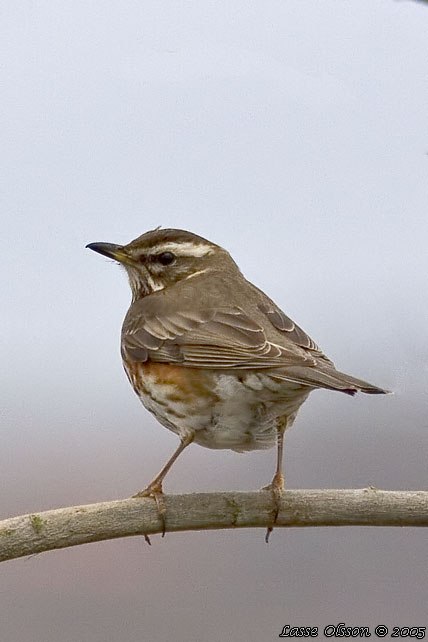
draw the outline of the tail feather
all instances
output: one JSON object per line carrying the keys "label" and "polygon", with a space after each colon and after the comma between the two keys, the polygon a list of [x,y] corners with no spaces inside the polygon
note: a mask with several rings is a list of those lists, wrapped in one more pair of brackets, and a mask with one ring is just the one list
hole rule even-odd
{"label": "tail feather", "polygon": [[310,367],[296,366],[295,367],[285,368],[272,372],[272,376],[291,381],[316,388],[322,388],[340,391],[353,396],[358,392],[362,392],[368,394],[388,394],[391,392],[360,379],[351,376],[336,370],[332,367],[326,368],[319,366]]}

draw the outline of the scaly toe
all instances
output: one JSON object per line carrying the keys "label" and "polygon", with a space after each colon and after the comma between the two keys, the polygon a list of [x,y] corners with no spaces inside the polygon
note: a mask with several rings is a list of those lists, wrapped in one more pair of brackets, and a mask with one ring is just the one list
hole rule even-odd
{"label": "scaly toe", "polygon": [[285,485],[284,476],[281,474],[275,474],[275,475],[271,482],[267,485],[261,488],[261,490],[265,490],[274,491],[274,492],[279,494],[285,489]]}
{"label": "scaly toe", "polygon": [[282,474],[276,474],[273,479],[271,483],[261,489],[262,490],[270,491],[272,494],[272,498],[274,507],[273,516],[273,520],[272,525],[268,527],[266,533],[265,538],[265,542],[268,543],[271,532],[272,533],[274,525],[275,525],[278,517],[281,505],[281,494],[284,489],[284,478]]}
{"label": "scaly toe", "polygon": [[162,523],[162,537],[166,536],[165,535],[166,527],[166,508],[163,497],[164,496],[161,484],[150,484],[147,488],[140,491],[132,496],[132,498],[150,497],[155,500],[159,517]]}
{"label": "scaly toe", "polygon": [[151,497],[155,498],[155,496],[163,494],[163,490],[161,485],[157,484],[151,484],[144,489],[132,495],[133,498],[142,497]]}

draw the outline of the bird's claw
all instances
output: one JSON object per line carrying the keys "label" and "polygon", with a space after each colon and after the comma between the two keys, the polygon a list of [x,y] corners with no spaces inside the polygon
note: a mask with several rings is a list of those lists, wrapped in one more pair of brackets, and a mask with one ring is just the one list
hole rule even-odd
{"label": "bird's claw", "polygon": [[278,517],[281,505],[281,494],[285,487],[284,484],[284,478],[282,474],[276,473],[271,483],[266,486],[262,487],[261,491],[262,490],[270,491],[272,493],[272,497],[274,506],[273,519],[272,525],[268,527],[266,533],[265,538],[265,542],[268,543],[271,534]]}
{"label": "bird's claw", "polygon": [[158,483],[152,483],[146,488],[138,492],[131,497],[133,498],[150,497],[154,499],[156,504],[157,509],[159,518],[162,524],[162,537],[166,536],[165,535],[166,527],[166,507],[164,501],[164,496],[163,492],[162,485]]}

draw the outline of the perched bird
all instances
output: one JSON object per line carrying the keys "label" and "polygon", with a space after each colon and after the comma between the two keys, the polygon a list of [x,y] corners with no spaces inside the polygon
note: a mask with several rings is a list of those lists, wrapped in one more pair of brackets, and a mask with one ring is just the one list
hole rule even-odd
{"label": "perched bird", "polygon": [[153,481],[135,497],[153,496],[164,520],[165,509],[162,497],[164,477],[182,451],[192,442],[213,449],[230,449],[240,452],[270,448],[277,444],[277,465],[272,481],[266,488],[273,492],[276,507],[273,523],[277,517],[280,493],[284,486],[282,467],[283,433],[294,421],[299,408],[313,389],[323,388],[353,395],[359,391],[370,394],[384,394],[388,391],[339,371],[307,334],[299,327],[262,291],[247,281],[228,252],[218,245],[188,231],[158,228],[144,234],[126,245],[91,243],[87,247],[120,263],[126,270],[132,292],[132,302],[122,326],[121,349],[124,368],[131,384],[143,404],[161,424],[179,436],[180,445]]}

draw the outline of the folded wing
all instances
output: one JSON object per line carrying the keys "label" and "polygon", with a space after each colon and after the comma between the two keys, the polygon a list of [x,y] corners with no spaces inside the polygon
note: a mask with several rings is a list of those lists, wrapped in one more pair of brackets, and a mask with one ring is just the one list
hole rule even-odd
{"label": "folded wing", "polygon": [[[250,316],[240,306],[200,309],[184,309],[167,312],[161,307],[152,309],[149,314],[140,301],[131,306],[122,328],[122,354],[124,359],[139,362],[149,361],[178,364],[187,367],[218,369],[264,369],[273,377],[313,388],[324,388],[341,391],[352,395],[359,391],[371,394],[385,394],[385,390],[336,370],[333,363],[326,357],[308,335],[302,330],[273,303],[265,300],[257,304],[257,310]],[[276,331],[269,332],[269,323]]]}
{"label": "folded wing", "polygon": [[177,363],[189,367],[214,368],[268,368],[294,364],[299,365],[315,363],[313,357],[300,347],[290,342],[283,345],[269,341],[261,324],[253,320],[238,306],[219,309],[197,310],[177,310],[169,314],[138,314],[138,310],[130,311],[124,323],[122,334],[122,349],[124,357],[136,361],[151,361]]}

